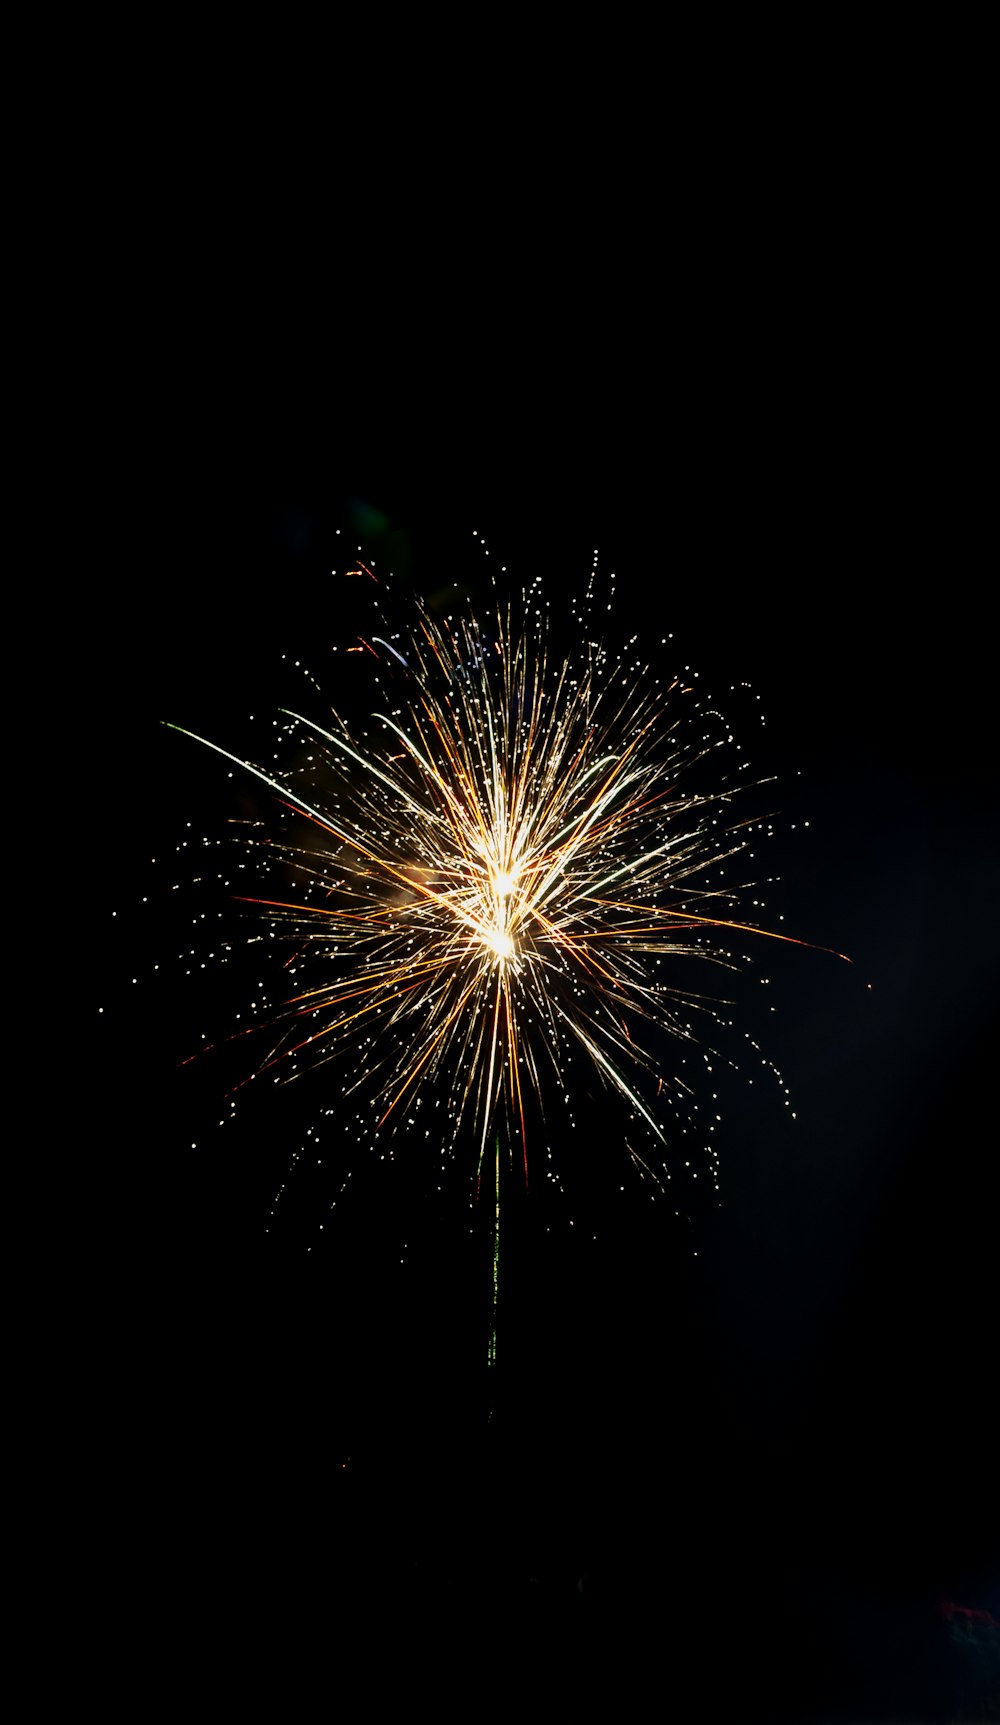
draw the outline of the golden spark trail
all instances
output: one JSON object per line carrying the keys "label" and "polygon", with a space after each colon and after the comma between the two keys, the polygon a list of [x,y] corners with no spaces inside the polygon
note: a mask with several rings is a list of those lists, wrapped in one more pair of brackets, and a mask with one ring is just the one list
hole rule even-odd
{"label": "golden spark trail", "polygon": [[[545,621],[526,607],[520,631],[499,611],[487,636],[472,619],[442,624],[423,611],[406,639],[373,633],[354,648],[376,663],[381,709],[359,726],[280,710],[300,755],[289,769],[268,769],[190,731],[186,733],[266,786],[284,809],[285,836],[250,843],[247,854],[261,869],[260,890],[232,895],[254,909],[271,934],[293,942],[304,981],[266,1019],[273,1044],[259,1069],[297,1077],[308,1060],[342,1059],[350,1072],[345,1091],[366,1090],[373,1135],[396,1127],[427,1099],[444,1105],[451,1144],[469,1131],[480,1170],[491,1133],[518,1140],[525,1183],[551,1090],[571,1102],[583,1054],[590,1081],[619,1096],[634,1127],[646,1126],[660,1148],[668,1143],[670,1121],[658,1108],[667,1039],[696,1040],[684,1011],[712,1013],[711,1003],[672,975],[674,960],[698,958],[732,969],[728,937],[748,935],[796,945],[807,943],[757,928],[740,915],[739,891],[723,885],[722,866],[749,846],[746,820],[729,821],[731,799],[747,787],[731,773],[714,788],[700,789],[705,761],[728,738],[698,731],[694,696],[676,680],[663,689],[589,640],[574,659],[551,660]],[[690,1086],[669,1074],[671,1102]]]}

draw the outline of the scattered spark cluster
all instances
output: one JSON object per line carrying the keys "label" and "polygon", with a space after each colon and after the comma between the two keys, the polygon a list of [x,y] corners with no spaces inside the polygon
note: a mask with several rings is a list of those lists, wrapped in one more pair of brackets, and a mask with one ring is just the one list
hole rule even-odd
{"label": "scattered spark cluster", "polygon": [[[243,905],[250,942],[278,942],[285,955],[281,998],[266,989],[250,1004],[253,1077],[287,1082],[323,1065],[332,1087],[326,1098],[351,1139],[398,1146],[400,1131],[452,1152],[461,1141],[477,1181],[494,1143],[502,1142],[525,1183],[560,1179],[590,1094],[613,1098],[621,1108],[622,1132],[608,1152],[664,1190],[678,1161],[717,1179],[712,1031],[728,1021],[717,983],[692,992],[691,960],[733,969],[740,937],[762,934],[739,910],[746,883],[726,884],[755,827],[741,809],[748,771],[721,715],[699,701],[692,682],[660,680],[639,663],[635,639],[617,656],[599,639],[595,574],[572,612],[573,649],[556,653],[540,580],[512,604],[495,600],[487,621],[417,607],[405,630],[383,620],[384,588],[362,563],[348,574],[370,584],[373,628],[345,650],[361,654],[374,696],[364,719],[283,711],[272,756],[246,759],[208,738],[197,738],[267,789],[267,809],[235,827],[234,870],[219,870],[230,896]],[[684,1072],[690,1056],[705,1064],[700,1083]]]}

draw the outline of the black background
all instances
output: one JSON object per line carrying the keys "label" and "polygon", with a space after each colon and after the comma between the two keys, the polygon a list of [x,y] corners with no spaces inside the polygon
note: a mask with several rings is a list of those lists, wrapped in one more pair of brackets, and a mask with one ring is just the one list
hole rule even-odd
{"label": "black background", "polygon": [[[101,831],[102,1017],[93,1109],[110,1150],[101,1340],[108,1390],[92,1415],[129,1507],[124,1568],[145,1596],[143,1645],[211,1655],[242,1681],[327,1664],[332,1676],[372,1647],[404,1682],[487,1692],[513,1674],[556,1698],[644,1688],[736,1717],[950,1717],[969,1678],[940,1602],[996,1612],[995,1380],[995,728],[989,561],[981,539],[985,461],[976,418],[977,321],[951,279],[976,280],[964,224],[926,180],[853,176],[818,155],[766,195],[731,163],[718,198],[685,200],[684,225],[602,198],[599,218],[576,201],[476,240],[388,198],[360,233],[352,208],[269,204],[241,249],[206,197],[203,246],[187,236],[174,286],[128,322],[135,365],[117,397],[87,511],[118,570],[94,687],[105,770],[94,796]],[[487,1265],[467,1223],[428,1201],[413,1170],[360,1176],[334,1244],[317,1251],[311,1224],[269,1236],[270,1206],[310,1104],[268,1099],[230,1135],[192,1132],[209,1105],[212,1075],[178,1078],[191,996],[169,980],[177,911],[160,918],[158,868],[188,818],[202,831],[226,808],[225,765],[161,725],[168,718],[239,750],[243,713],[266,705],[282,652],[322,669],[338,616],[334,581],[358,545],[420,593],[484,574],[475,528],[516,585],[542,567],[553,603],[586,580],[594,546],[619,585],[611,632],[675,635],[676,657],[714,688],[749,679],[768,723],[745,737],[782,817],[766,862],[784,927],[854,963],[799,948],[770,962],[773,1014],[747,992],[747,1020],[788,1081],[797,1117],[733,1084],[722,1129],[722,1203],[683,1228],[639,1203],[600,1217],[599,1242],[537,1227],[529,1204],[513,1203],[499,1368],[490,1387],[482,1368]]]}

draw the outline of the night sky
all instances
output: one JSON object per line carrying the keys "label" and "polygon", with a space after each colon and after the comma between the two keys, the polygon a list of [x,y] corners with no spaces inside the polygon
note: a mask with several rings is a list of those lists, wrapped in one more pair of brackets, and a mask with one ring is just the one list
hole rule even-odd
{"label": "night sky", "polygon": [[[312,1660],[337,1674],[365,1646],[419,1689],[528,1679],[557,1706],[596,1695],[626,1715],[646,1686],[676,1707],[689,1688],[733,1718],[949,1718],[968,1678],[947,1606],[999,1613],[996,1481],[995,778],[994,656],[968,499],[976,484],[974,450],[944,432],[947,385],[914,359],[914,328],[901,313],[891,340],[853,300],[744,301],[739,328],[709,307],[674,307],[674,336],[616,312],[596,348],[557,323],[560,295],[478,337],[468,365],[442,370],[434,330],[394,329],[386,289],[359,325],[342,297],[324,341],[272,342],[261,360],[250,323],[190,309],[145,379],[164,422],[137,435],[107,492],[106,530],[131,573],[98,701],[119,837],[103,886],[113,918],[96,1101],[117,1150],[107,1325],[108,1408],[130,1407],[130,1567],[148,1590],[150,1643],[206,1650],[251,1682],[261,1660],[281,1686]],[[244,715],[276,704],[280,655],[301,656],[322,679],[340,620],[331,573],[357,546],[421,594],[484,577],[473,528],[515,588],[541,566],[553,607],[587,580],[594,546],[618,583],[610,635],[638,632],[664,670],[690,665],[713,692],[747,679],[767,721],[741,733],[778,818],[762,859],[781,926],[816,946],[767,954],[767,1005],[754,978],[737,985],[746,1022],[790,1086],[794,1123],[777,1089],[727,1082],[721,1130],[722,1194],[682,1223],[647,1203],[584,1206],[575,1235],[512,1198],[496,1382],[483,1373],[487,1262],[466,1213],[436,1200],[419,1168],[360,1169],[323,1251],[310,1216],[269,1235],[270,1203],[323,1091],[262,1098],[225,1134],[202,1129],[217,1101],[212,1066],[178,1072],[197,1026],[171,967],[184,904],[162,911],[163,863],[187,820],[210,832],[232,807],[226,765],[159,724],[168,718],[240,750]],[[596,1109],[588,1133],[613,1158],[615,1122]],[[207,981],[207,1001],[232,1005],[228,982]]]}

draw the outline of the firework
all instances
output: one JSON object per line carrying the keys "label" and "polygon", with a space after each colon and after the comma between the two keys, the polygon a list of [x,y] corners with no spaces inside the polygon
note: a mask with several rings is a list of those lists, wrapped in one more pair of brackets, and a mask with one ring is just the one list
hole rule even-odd
{"label": "firework", "polygon": [[567,659],[550,651],[548,619],[536,588],[482,625],[470,614],[442,621],[420,607],[409,631],[373,630],[348,649],[363,654],[381,698],[364,723],[283,712],[285,765],[265,766],[198,738],[275,793],[282,817],[238,829],[244,867],[257,871],[255,888],[237,894],[270,935],[289,943],[291,988],[265,1015],[267,1043],[253,1070],[287,1081],[319,1063],[339,1061],[339,1089],[360,1098],[366,1126],[377,1137],[418,1125],[428,1137],[428,1104],[440,1143],[472,1142],[477,1179],[494,1140],[512,1147],[526,1183],[533,1177],[536,1140],[548,1145],[550,1115],[560,1105],[571,1111],[579,1065],[624,1108],[626,1149],[639,1169],[661,1179],[679,1104],[688,1090],[664,1064],[665,1039],[693,1044],[692,1014],[717,1011],[717,1000],[678,986],[677,961],[694,957],[732,966],[731,939],[738,932],[760,932],[736,915],[737,893],[717,879],[721,864],[746,848],[746,830],[732,804],[745,785],[742,769],[701,790],[705,759],[732,740],[718,723],[712,727],[683,682],[661,683],[634,662],[635,642],[617,657],[590,635],[591,589],[574,620],[580,645]]}

